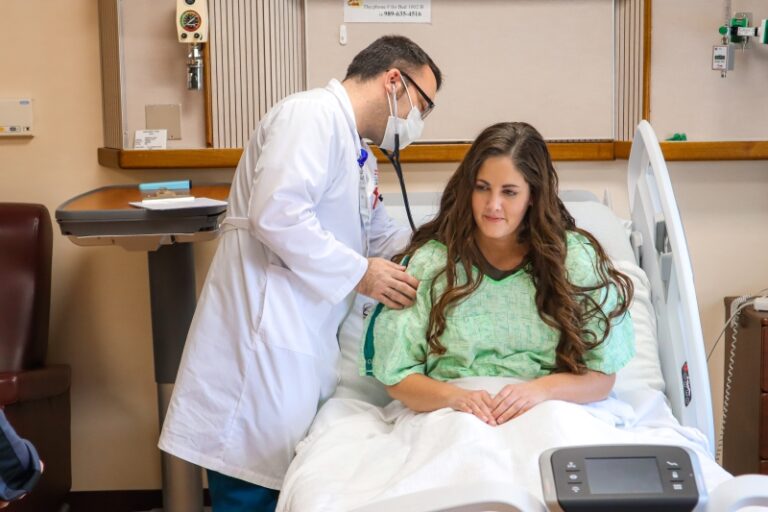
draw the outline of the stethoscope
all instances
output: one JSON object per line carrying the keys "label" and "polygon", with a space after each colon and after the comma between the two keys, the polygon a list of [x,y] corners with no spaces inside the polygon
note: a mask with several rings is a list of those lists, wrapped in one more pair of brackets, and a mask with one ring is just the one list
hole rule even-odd
{"label": "stethoscope", "polygon": [[[379,148],[384,155],[388,158],[394,169],[398,179],[407,216],[412,231],[415,232],[416,228],[411,213],[406,189],[400,159],[399,136],[399,123],[396,122],[395,126],[394,145],[394,149],[392,152]],[[396,119],[398,117],[397,108],[396,87],[392,83],[393,94],[395,97],[393,109],[393,114]]]}
{"label": "stethoscope", "polygon": [[412,231],[415,232],[416,228],[411,213],[400,160],[399,141],[399,135],[396,131],[394,138],[395,144],[395,150],[391,152],[380,148],[382,152],[388,159],[394,168],[398,179],[407,216]]}

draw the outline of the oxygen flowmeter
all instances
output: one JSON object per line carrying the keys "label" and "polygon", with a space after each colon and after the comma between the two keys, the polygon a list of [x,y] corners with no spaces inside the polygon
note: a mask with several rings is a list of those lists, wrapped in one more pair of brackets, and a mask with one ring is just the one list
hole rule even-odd
{"label": "oxygen flowmeter", "polygon": [[192,90],[201,90],[203,86],[203,69],[202,44],[208,42],[208,11],[207,0],[177,0],[176,25],[179,42],[188,43],[187,68],[187,89]]}
{"label": "oxygen flowmeter", "polygon": [[712,61],[712,69],[720,71],[722,77],[726,77],[727,71],[734,70],[734,49],[738,47],[742,50],[750,48],[749,43],[753,37],[762,44],[768,44],[768,19],[762,19],[760,26],[750,26],[751,13],[739,12],[728,18],[725,25],[719,27],[719,33],[721,37],[721,44],[713,46]]}

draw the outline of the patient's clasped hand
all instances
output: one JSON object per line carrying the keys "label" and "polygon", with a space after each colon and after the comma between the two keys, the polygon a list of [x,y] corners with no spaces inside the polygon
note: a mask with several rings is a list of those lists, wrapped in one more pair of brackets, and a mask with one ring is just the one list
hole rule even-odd
{"label": "patient's clasped hand", "polygon": [[[606,398],[614,383],[616,372],[634,356],[634,333],[628,310],[633,294],[633,282],[615,268],[593,235],[577,227],[558,196],[558,179],[543,137],[526,123],[498,123],[481,132],[445,189],[437,216],[416,231],[408,248],[394,260],[407,264],[409,273],[420,281],[415,305],[405,309],[389,309],[380,305],[370,314],[364,331],[362,371],[385,384],[390,395],[417,413],[449,408],[474,415],[489,425],[501,425],[549,399],[585,404]],[[465,389],[449,382],[463,377],[513,377],[523,382],[508,384],[493,396],[486,390]]]}

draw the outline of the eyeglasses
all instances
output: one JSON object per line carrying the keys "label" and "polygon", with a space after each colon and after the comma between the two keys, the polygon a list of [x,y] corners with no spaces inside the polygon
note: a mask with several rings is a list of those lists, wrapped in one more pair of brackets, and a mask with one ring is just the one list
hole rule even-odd
{"label": "eyeglasses", "polygon": [[426,119],[429,114],[433,111],[436,105],[423,90],[419,86],[408,74],[401,70],[400,72],[416,89],[427,104],[427,106],[421,113],[421,118],[422,120]]}

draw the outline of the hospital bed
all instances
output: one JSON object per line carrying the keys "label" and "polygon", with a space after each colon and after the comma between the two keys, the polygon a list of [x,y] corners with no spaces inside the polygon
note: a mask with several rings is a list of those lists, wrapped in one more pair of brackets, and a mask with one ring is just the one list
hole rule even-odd
{"label": "hospital bed", "polygon": [[[604,444],[605,432],[616,432],[615,443],[677,444],[694,450],[702,466],[709,497],[695,509],[720,512],[750,506],[768,506],[768,476],[748,475],[733,478],[714,462],[715,435],[707,366],[690,261],[683,229],[664,158],[652,127],[644,120],[638,127],[629,159],[628,184],[631,221],[620,218],[588,191],[562,192],[563,200],[579,226],[595,234],[618,269],[632,277],[637,291],[631,311],[637,338],[637,356],[617,376],[613,397],[591,411],[582,413],[575,404],[540,405],[519,418],[518,425],[537,419],[567,416],[574,429],[581,429],[575,437],[546,423],[526,432],[528,439],[547,439],[551,429],[556,443]],[[420,427],[416,416],[390,402],[384,390],[375,380],[359,376],[357,362],[364,311],[372,307],[360,296],[340,330],[340,384],[335,396],[323,406],[308,436],[297,449],[297,457],[287,474],[278,510],[355,510],[359,512],[407,511],[545,511],[538,475],[532,475],[532,461],[542,449],[534,441],[524,443],[497,460],[472,466],[472,450],[463,452],[463,442],[450,440],[455,429],[459,439],[484,439],[498,433],[474,434],[477,429],[432,412]],[[446,448],[421,455],[423,437],[408,437],[419,440],[419,445],[388,444],[387,436],[405,438],[415,434],[402,428],[421,428]],[[428,193],[409,196],[415,220],[423,222],[436,211],[439,197]],[[484,474],[485,465],[505,468],[509,458],[522,457],[517,467],[529,470],[506,474]],[[395,197],[387,197],[387,208],[392,217],[406,218]],[[512,443],[527,431],[521,430],[510,433]],[[414,461],[422,458],[423,469]]]}

